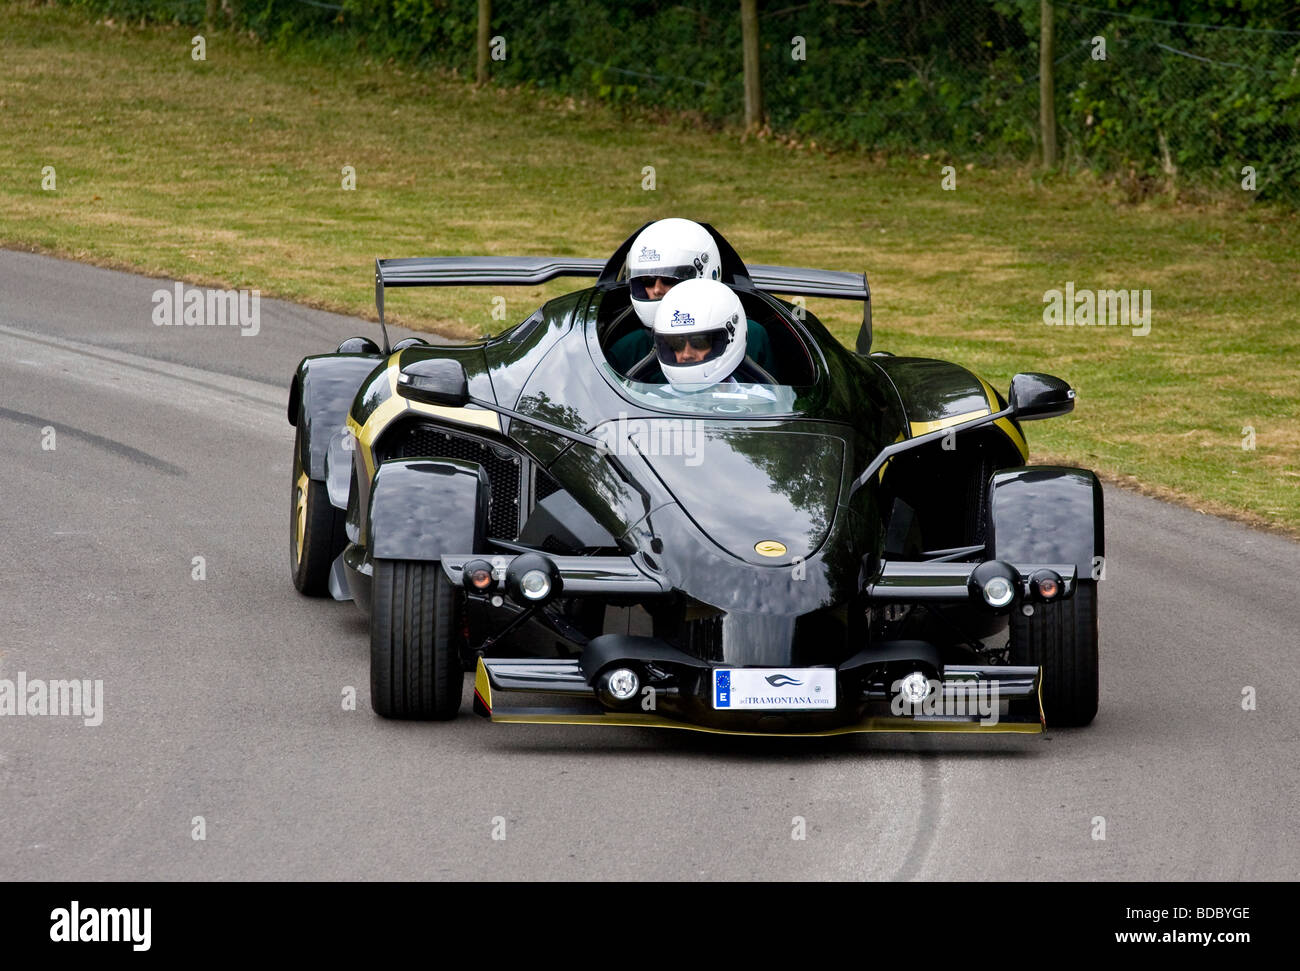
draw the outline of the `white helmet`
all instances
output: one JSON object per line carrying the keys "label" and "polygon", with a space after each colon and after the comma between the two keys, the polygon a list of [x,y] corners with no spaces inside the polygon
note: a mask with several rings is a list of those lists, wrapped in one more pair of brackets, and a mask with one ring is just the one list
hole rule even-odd
{"label": "white helmet", "polygon": [[689,385],[701,389],[715,384],[731,375],[746,355],[747,321],[740,300],[727,284],[707,279],[694,279],[677,285],[660,301],[654,324],[654,340],[656,353],[664,374],[672,385]]}
{"label": "white helmet", "polygon": [[692,221],[680,218],[668,218],[654,222],[638,234],[628,254],[626,266],[633,307],[644,325],[652,328],[659,301],[647,294],[647,286],[652,286],[655,278],[671,280],[673,285],[684,280],[700,278],[720,280],[720,255],[716,242],[704,227]]}

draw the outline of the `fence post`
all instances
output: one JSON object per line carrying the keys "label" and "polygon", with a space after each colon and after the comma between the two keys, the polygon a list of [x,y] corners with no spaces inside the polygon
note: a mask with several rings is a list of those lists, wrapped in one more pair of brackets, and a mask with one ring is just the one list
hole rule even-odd
{"label": "fence post", "polygon": [[745,123],[747,130],[757,130],[763,126],[763,114],[762,93],[759,62],[759,36],[757,6],[757,0],[740,0],[742,38]]}
{"label": "fence post", "polygon": [[491,0],[478,0],[477,51],[476,83],[480,85],[486,84],[488,80],[491,9]]}
{"label": "fence post", "polygon": [[1054,12],[1051,0],[1041,0],[1040,81],[1040,122],[1043,168],[1052,169],[1057,163],[1056,119],[1054,97]]}

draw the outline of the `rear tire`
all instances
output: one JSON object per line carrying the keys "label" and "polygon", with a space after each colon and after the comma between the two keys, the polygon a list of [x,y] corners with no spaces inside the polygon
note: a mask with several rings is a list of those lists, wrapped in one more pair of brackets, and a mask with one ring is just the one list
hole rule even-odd
{"label": "rear tire", "polygon": [[401,719],[445,720],[454,718],[459,711],[463,686],[463,669],[452,636],[455,605],[454,593],[439,563],[378,559],[373,560],[371,627],[371,704],[377,715]]}
{"label": "rear tire", "polygon": [[301,461],[303,429],[301,419],[295,441],[291,493],[290,566],[295,589],[307,596],[320,597],[329,596],[329,576],[334,561],[346,546],[345,513],[331,505],[325,482],[310,479]]}
{"label": "rear tire", "polygon": [[1034,613],[1027,617],[1018,609],[1012,613],[1010,625],[1010,663],[1014,665],[1041,666],[1043,670],[1042,696],[1044,713],[1048,726],[1079,727],[1088,725],[1097,714],[1099,699],[1098,615],[1096,581],[1077,581],[1073,597],[1050,604],[1034,604]]}

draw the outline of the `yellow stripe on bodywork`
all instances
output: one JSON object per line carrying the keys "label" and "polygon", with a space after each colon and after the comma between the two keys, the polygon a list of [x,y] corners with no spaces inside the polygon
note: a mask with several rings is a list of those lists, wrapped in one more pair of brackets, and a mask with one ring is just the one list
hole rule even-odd
{"label": "yellow stripe on bodywork", "polygon": [[413,401],[398,394],[397,377],[399,373],[400,350],[389,357],[387,367],[390,396],[369,415],[364,425],[358,425],[350,414],[346,423],[357,441],[368,475],[372,480],[375,474],[374,444],[380,434],[398,417],[407,413],[425,415],[445,421],[484,428],[500,433],[501,427],[500,418],[495,412],[465,407],[456,408]]}
{"label": "yellow stripe on bodywork", "polygon": [[[991,414],[999,408],[996,394],[988,383],[976,375],[990,407],[932,421],[920,422],[909,422],[910,437],[915,437]],[[1023,461],[1028,461],[1029,452],[1027,444],[1023,436],[1009,419],[1001,418],[994,422],[995,426],[1002,430],[1019,452]]]}
{"label": "yellow stripe on bodywork", "polygon": [[492,697],[490,680],[481,656],[477,662],[475,678],[475,691],[487,707],[490,713],[492,707]]}
{"label": "yellow stripe on bodywork", "polygon": [[[878,472],[878,482],[882,482],[886,471],[892,461],[892,457],[887,459]],[[893,444],[904,441],[904,434],[900,431]]]}
{"label": "yellow stripe on bodywork", "polygon": [[921,435],[985,416],[991,413],[989,409],[981,409],[974,411],[933,421],[923,422],[910,422],[910,437],[917,437]]}
{"label": "yellow stripe on bodywork", "polygon": [[407,403],[408,409],[414,412],[454,422],[486,428],[499,433],[501,429],[500,418],[495,412],[479,409],[447,407],[404,399]]}
{"label": "yellow stripe on bodywork", "polygon": [[[1028,462],[1029,452],[1027,443],[1024,437],[1010,420],[1005,417],[997,420],[994,424],[1004,432],[1020,453],[1022,461]],[[997,395],[989,384],[982,378],[976,376],[980,382],[991,410],[999,410]]]}

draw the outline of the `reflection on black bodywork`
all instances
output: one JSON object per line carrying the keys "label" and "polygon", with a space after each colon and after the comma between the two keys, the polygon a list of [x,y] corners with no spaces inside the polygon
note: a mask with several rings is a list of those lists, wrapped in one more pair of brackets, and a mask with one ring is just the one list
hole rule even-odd
{"label": "reflection on black bodywork", "polygon": [[991,513],[995,555],[1010,562],[1034,564],[1074,563],[1082,578],[1093,577],[1094,557],[1104,556],[1104,530],[1101,486],[1094,473],[1088,470],[1044,466],[1007,470],[995,476],[991,488]]}
{"label": "reflection on black bodywork", "polygon": [[[638,422],[630,437],[679,502],[710,538],[734,555],[752,563],[771,566],[790,564],[795,557],[807,558],[821,546],[832,521],[838,501],[844,450],[843,439],[831,435],[776,429],[738,428],[689,420],[656,419]],[[761,541],[777,541],[787,548],[785,553],[774,557],[761,556],[754,548]],[[658,432],[663,424],[682,425],[680,436],[666,436]],[[663,453],[664,441],[683,445]]]}
{"label": "reflection on black bodywork", "polygon": [[507,407],[515,407],[525,383],[556,343],[571,330],[575,310],[584,304],[591,291],[584,290],[550,301],[528,318],[495,339],[485,347],[485,355],[496,400]]}
{"label": "reflection on black bodywork", "polygon": [[933,359],[882,356],[870,360],[887,374],[908,407],[910,421],[925,422],[987,409],[989,405],[980,380],[968,370],[952,363]]}
{"label": "reflection on black bodywork", "polygon": [[382,404],[392,396],[391,388],[386,368],[375,373],[361,389],[353,406],[352,417],[359,426],[364,426],[372,413]]}
{"label": "reflection on black bodywork", "polygon": [[300,458],[312,479],[324,480],[324,460],[330,438],[345,422],[359,388],[363,387],[368,375],[383,363],[378,355],[321,355],[306,358],[301,362],[296,379],[297,395],[301,414],[293,414],[293,420],[302,424],[304,431],[302,438],[304,453]]}
{"label": "reflection on black bodywork", "polygon": [[[800,564],[772,567],[743,562],[710,542],[677,504],[669,504],[656,509],[628,532],[632,544],[648,553],[657,540],[660,553],[655,558],[672,586],[698,604],[713,608],[726,616],[698,621],[687,620],[676,636],[680,641],[690,640],[693,625],[709,628],[708,658],[728,664],[790,665],[824,663],[843,658],[850,647],[841,626],[839,640],[794,638],[798,620],[825,608],[854,599],[858,585],[858,564],[864,551],[856,538],[862,525],[843,515],[834,520],[823,551],[834,556],[816,553]],[[692,613],[700,617],[701,607],[693,607]]]}
{"label": "reflection on black bodywork", "polygon": [[650,500],[632,485],[623,480],[606,458],[593,449],[582,445],[573,445],[556,460],[549,471],[593,518],[613,536],[622,536],[632,524],[642,519],[652,507]]}

